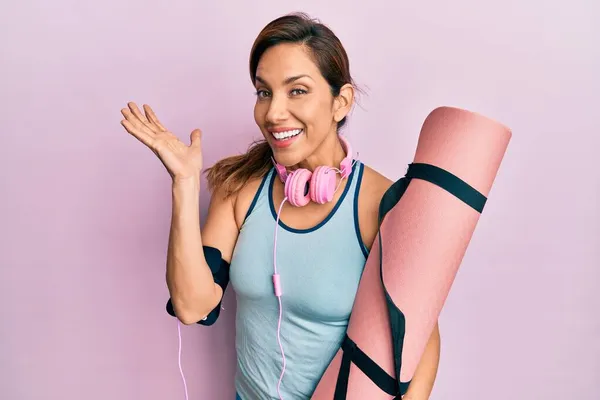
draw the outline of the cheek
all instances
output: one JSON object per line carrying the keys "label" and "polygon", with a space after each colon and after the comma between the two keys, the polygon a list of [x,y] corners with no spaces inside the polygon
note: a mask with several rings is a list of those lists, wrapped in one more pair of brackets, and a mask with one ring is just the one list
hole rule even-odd
{"label": "cheek", "polygon": [[293,114],[302,123],[309,127],[320,131],[321,130],[329,127],[330,124],[333,117],[331,110],[331,105],[326,101],[315,99],[311,99],[311,101],[299,102],[294,105]]}
{"label": "cheek", "polygon": [[255,123],[256,122],[261,127],[263,123],[265,118],[264,119],[264,114],[263,107],[258,103],[256,103],[254,107],[254,113],[253,111]]}

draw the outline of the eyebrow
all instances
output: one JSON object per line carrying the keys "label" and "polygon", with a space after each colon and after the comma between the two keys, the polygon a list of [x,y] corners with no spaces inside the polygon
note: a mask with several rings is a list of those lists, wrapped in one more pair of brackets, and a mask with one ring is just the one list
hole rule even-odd
{"label": "eyebrow", "polygon": [[[292,76],[287,78],[282,82],[287,85],[301,78],[306,77],[312,80],[312,79],[309,75],[305,74],[299,74],[301,75]],[[266,85],[267,84],[265,80],[259,76],[257,75],[255,78],[255,80],[261,83]]]}

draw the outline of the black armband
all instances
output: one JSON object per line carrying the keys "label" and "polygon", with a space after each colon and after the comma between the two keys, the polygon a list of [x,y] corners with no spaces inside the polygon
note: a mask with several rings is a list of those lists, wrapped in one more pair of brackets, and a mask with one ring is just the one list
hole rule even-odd
{"label": "black armband", "polygon": [[[214,282],[221,286],[224,294],[229,282],[229,270],[230,264],[222,259],[221,251],[216,248],[208,246],[203,246],[204,255],[213,275]],[[215,323],[220,314],[222,299],[217,306],[203,319],[196,322],[199,324],[209,326]],[[176,317],[176,315],[170,297],[166,305],[166,309],[169,315]]]}

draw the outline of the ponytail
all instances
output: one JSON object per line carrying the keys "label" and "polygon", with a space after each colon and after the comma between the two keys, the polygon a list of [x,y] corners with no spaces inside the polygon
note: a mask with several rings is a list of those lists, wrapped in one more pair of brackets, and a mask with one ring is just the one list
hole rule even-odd
{"label": "ponytail", "polygon": [[272,151],[268,143],[264,139],[253,142],[246,153],[240,155],[232,156],[222,159],[206,170],[208,189],[212,192],[217,188],[222,191],[226,198],[236,194],[250,179],[263,177],[269,170],[272,166]]}

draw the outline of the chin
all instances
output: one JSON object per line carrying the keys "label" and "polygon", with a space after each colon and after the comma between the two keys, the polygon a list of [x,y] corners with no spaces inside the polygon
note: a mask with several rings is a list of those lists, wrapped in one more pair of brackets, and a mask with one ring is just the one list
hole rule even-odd
{"label": "chin", "polygon": [[280,164],[286,167],[291,167],[301,162],[303,158],[300,152],[280,151],[276,148],[271,147],[273,152],[274,159]]}
{"label": "chin", "polygon": [[304,159],[303,154],[305,153],[306,141],[306,136],[304,130],[301,128],[300,132],[292,136],[286,137],[279,135],[279,139],[269,132],[267,133],[271,137],[267,137],[267,141],[272,150],[274,157],[278,163],[288,167],[299,163]]}

